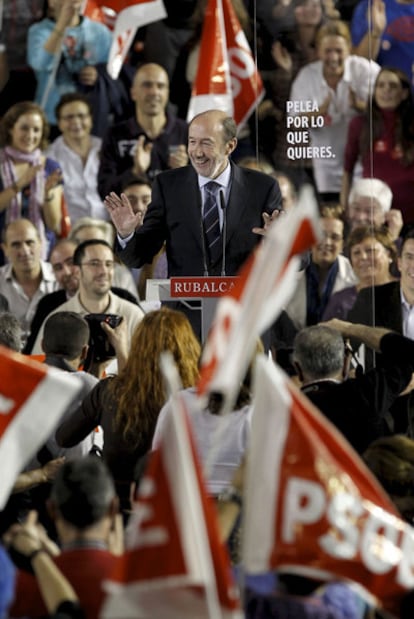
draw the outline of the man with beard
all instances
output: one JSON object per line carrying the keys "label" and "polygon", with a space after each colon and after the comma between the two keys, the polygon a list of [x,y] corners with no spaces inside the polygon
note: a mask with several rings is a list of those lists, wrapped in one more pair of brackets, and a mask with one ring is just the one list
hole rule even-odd
{"label": "man with beard", "polygon": [[[111,291],[114,267],[114,257],[112,249],[109,244],[102,240],[92,239],[82,243],[77,247],[73,256],[73,260],[79,280],[79,288],[72,298],[58,307],[53,313],[61,311],[71,311],[84,316],[88,314],[114,314],[122,316],[127,324],[129,342],[134,331],[143,316],[143,312],[136,304],[121,298]],[[41,342],[43,337],[43,323],[38,334],[32,350],[33,354],[42,354]]]}

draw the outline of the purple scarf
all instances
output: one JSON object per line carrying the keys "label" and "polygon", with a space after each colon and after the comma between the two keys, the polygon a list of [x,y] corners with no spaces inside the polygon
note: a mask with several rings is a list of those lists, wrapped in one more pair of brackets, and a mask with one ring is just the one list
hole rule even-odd
{"label": "purple scarf", "polygon": [[[42,153],[40,149],[36,149],[31,153],[24,153],[10,146],[6,146],[0,153],[0,173],[4,188],[11,186],[19,180],[16,176],[14,161],[28,163],[32,165],[37,165],[41,164],[42,158]],[[42,213],[42,206],[44,201],[45,183],[44,169],[42,167],[37,173],[30,184],[29,200],[28,207],[28,217],[38,230],[40,235],[45,253],[46,249],[46,243],[45,228]],[[21,190],[17,195],[12,198],[6,213],[6,224],[7,224],[21,217],[22,195]]]}

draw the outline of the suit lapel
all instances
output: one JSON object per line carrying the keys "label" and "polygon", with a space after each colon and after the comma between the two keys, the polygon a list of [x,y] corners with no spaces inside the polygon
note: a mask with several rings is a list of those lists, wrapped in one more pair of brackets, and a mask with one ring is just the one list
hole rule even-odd
{"label": "suit lapel", "polygon": [[239,167],[231,163],[232,169],[231,185],[227,209],[227,223],[226,246],[228,243],[240,224],[240,221],[242,214],[250,200],[249,190],[249,186],[244,183],[244,178]]}

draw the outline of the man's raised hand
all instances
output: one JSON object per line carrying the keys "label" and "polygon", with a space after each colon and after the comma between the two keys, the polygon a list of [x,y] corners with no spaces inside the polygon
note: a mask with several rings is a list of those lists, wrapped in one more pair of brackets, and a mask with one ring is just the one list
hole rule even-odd
{"label": "man's raised hand", "polygon": [[114,192],[112,192],[105,197],[104,202],[113,223],[120,237],[125,238],[131,235],[142,223],[142,219],[140,213],[134,214],[131,204],[125,194],[123,193],[119,196]]}

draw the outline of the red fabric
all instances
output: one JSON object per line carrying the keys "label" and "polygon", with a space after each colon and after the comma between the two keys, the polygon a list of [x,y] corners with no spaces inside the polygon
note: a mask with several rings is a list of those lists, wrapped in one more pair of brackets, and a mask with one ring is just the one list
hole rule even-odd
{"label": "red fabric", "polygon": [[[105,595],[101,588],[101,583],[109,577],[117,558],[107,551],[92,549],[76,549],[61,552],[63,553],[55,559],[56,564],[72,585],[79,598],[80,604],[88,619],[99,619],[99,610]],[[33,619],[44,616],[47,612],[42,599],[35,577],[25,572],[17,571],[15,600],[9,612],[10,617],[22,617],[29,616]]]}
{"label": "red fabric", "polygon": [[[394,138],[395,112],[383,112],[384,131],[380,139],[374,143],[371,168],[371,155],[369,151],[362,159],[363,177],[368,178],[373,177],[381,180],[388,184],[393,193],[393,199],[392,208],[398,209],[402,212],[404,223],[414,223],[414,206],[412,198],[414,194],[414,163],[407,167],[403,165],[400,151],[396,148]],[[348,130],[348,136],[344,160],[344,170],[351,174],[360,154],[359,147],[360,136],[365,120],[365,116],[356,116],[351,120]]]}

